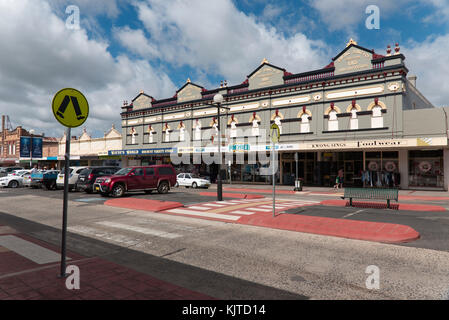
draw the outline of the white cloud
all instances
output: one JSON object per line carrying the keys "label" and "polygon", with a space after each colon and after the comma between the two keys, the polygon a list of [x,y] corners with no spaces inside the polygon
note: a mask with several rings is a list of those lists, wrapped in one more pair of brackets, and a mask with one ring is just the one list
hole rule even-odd
{"label": "white cloud", "polygon": [[[365,28],[365,20],[370,16],[366,12],[367,6],[372,5],[378,6],[380,10],[381,27],[382,29],[382,20],[399,12],[403,12],[411,5],[416,4],[416,0],[397,0],[393,1],[377,0],[341,0],[337,1],[333,0],[309,0],[309,5],[318,11],[321,18],[328,27],[330,31],[342,30],[351,34],[355,34],[354,30],[357,24],[359,28]],[[432,0],[436,2],[441,0]],[[424,0],[419,1],[425,2]]]}
{"label": "white cloud", "polygon": [[410,42],[406,46],[402,46],[401,52],[406,56],[405,62],[410,71],[409,75],[414,74],[418,76],[417,83],[417,87],[423,94],[430,101],[436,106],[449,105],[449,83],[448,79],[449,69],[447,54],[449,50],[449,33],[443,36],[431,37],[420,43]]}
{"label": "white cloud", "polygon": [[[204,1],[200,0],[182,1],[150,0],[136,3],[139,18],[143,23],[149,36],[146,42],[142,42],[145,49],[150,42],[164,60],[176,66],[187,65],[198,70],[213,75],[220,75],[227,79],[230,84],[241,83],[251,71],[255,69],[263,58],[267,58],[271,63],[285,68],[291,72],[298,72],[324,67],[328,62],[329,55],[323,42],[309,39],[301,32],[288,37],[279,32],[275,28],[269,27],[238,10],[230,0]],[[120,38],[123,44],[128,43],[127,39],[142,35],[125,28],[120,31]],[[144,57],[148,57],[146,51],[135,47],[134,52],[141,53]]]}
{"label": "white cloud", "polygon": [[174,91],[175,87],[167,75],[151,66],[148,62],[142,60],[134,61],[125,56],[112,57],[108,50],[108,43],[89,39],[85,30],[73,31],[66,28],[63,20],[56,16],[52,8],[46,1],[28,0],[1,0],[0,5],[0,40],[3,45],[0,51],[0,113],[9,115],[14,124],[45,131],[49,134],[60,134],[63,129],[53,117],[50,106],[53,95],[63,87],[73,87],[81,90],[89,100],[91,112],[86,124],[92,130],[105,131],[113,124],[119,125],[120,121],[121,103],[142,89],[151,88],[152,95],[165,97]]}

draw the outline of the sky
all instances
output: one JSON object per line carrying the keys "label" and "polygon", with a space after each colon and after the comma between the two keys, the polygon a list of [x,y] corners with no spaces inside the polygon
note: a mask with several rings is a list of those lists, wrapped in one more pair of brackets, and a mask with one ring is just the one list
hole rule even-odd
{"label": "sky", "polygon": [[[90,103],[90,114],[83,126],[72,130],[72,135],[80,135],[84,127],[92,137],[100,137],[114,125],[120,129],[120,112],[124,100],[131,101],[141,90],[157,99],[171,98],[187,79],[208,89],[218,88],[221,80],[227,80],[229,86],[239,84],[266,58],[270,63],[296,73],[323,68],[343,49],[351,37],[361,46],[385,55],[386,46],[398,43],[406,58],[405,63],[411,74],[417,75],[417,87],[436,107],[449,104],[449,0],[239,0],[0,0],[0,114],[9,115],[13,126],[21,126],[49,136],[61,137],[64,129],[54,118],[51,108],[52,97],[62,88],[71,87],[81,90]],[[366,21],[372,22],[372,11],[366,9],[374,4],[379,10],[379,28],[367,28]],[[77,25],[76,12],[80,13]]]}

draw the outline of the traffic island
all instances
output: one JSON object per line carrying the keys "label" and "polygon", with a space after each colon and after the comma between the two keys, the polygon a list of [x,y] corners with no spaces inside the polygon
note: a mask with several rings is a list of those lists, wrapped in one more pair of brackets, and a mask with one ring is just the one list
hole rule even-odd
{"label": "traffic island", "polygon": [[270,214],[257,214],[240,218],[237,223],[256,226],[314,234],[352,239],[389,243],[401,243],[416,240],[421,236],[418,232],[409,226],[396,224],[341,219],[300,215],[288,214],[279,214],[274,217]]}

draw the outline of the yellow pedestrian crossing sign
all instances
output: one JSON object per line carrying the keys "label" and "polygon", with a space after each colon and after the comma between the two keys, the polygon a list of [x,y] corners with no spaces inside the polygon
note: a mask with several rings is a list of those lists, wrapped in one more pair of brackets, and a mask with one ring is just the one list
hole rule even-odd
{"label": "yellow pedestrian crossing sign", "polygon": [[270,126],[270,136],[273,143],[278,143],[280,138],[280,129],[278,125],[274,123]]}
{"label": "yellow pedestrian crossing sign", "polygon": [[52,106],[53,113],[57,121],[61,123],[62,125],[70,128],[74,128],[80,126],[87,120],[89,113],[89,105],[87,100],[83,94],[79,91],[75,89],[71,88],[65,88],[56,93],[53,99]]}

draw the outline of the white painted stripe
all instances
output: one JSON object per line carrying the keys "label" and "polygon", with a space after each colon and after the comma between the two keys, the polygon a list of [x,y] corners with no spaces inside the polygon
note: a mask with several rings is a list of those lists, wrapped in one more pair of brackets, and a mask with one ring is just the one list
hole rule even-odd
{"label": "white painted stripe", "polygon": [[209,210],[212,208],[207,207],[193,206],[189,206],[188,209],[201,210]]}
{"label": "white painted stripe", "polygon": [[217,204],[233,204],[236,202],[230,201],[221,201]]}
{"label": "white painted stripe", "polygon": [[132,231],[140,233],[147,235],[151,235],[164,238],[173,239],[181,237],[181,235],[180,234],[165,232],[167,231],[162,231],[153,229],[145,228],[134,226],[118,223],[106,221],[102,221],[104,222],[99,222],[95,223],[98,224],[109,227]]}
{"label": "white painted stripe", "polygon": [[59,253],[53,251],[33,243],[12,235],[8,235],[4,236],[0,236],[0,246],[4,247],[38,264],[44,264],[58,262],[61,258]]}
{"label": "white painted stripe", "polygon": [[173,209],[166,211],[169,212],[174,213],[183,214],[201,217],[217,218],[218,219],[230,220],[234,221],[239,219],[241,217],[237,216],[233,216],[222,214],[211,213],[201,212],[197,212],[184,209]]}
{"label": "white painted stripe", "polygon": [[222,207],[225,205],[221,205],[212,203],[206,203],[202,205],[217,207]]}
{"label": "white painted stripe", "polygon": [[235,210],[237,211],[228,212],[232,214],[247,215],[252,215],[256,213],[253,212],[243,211]]}
{"label": "white painted stripe", "polygon": [[269,209],[254,208],[246,208],[249,210],[264,212],[268,212],[271,210]]}
{"label": "white painted stripe", "polygon": [[83,226],[72,226],[67,229],[72,232],[85,234],[111,241],[129,246],[135,245],[141,242],[142,240],[114,233],[110,233],[99,229]]}

